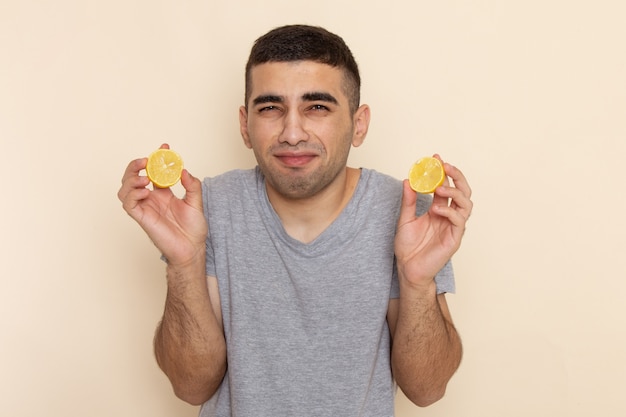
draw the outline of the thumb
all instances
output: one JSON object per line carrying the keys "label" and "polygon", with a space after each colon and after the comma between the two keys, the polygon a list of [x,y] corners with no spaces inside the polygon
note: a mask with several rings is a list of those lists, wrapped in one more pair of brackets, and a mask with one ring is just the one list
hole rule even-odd
{"label": "thumb", "polygon": [[199,179],[193,176],[184,168],[181,174],[181,183],[184,188],[186,192],[184,199],[190,205],[201,210],[202,208],[202,187],[201,183]]}
{"label": "thumb", "polygon": [[415,219],[417,197],[417,193],[410,188],[409,182],[406,178],[403,182],[403,191],[399,217],[398,222],[399,225],[402,225],[411,221]]}

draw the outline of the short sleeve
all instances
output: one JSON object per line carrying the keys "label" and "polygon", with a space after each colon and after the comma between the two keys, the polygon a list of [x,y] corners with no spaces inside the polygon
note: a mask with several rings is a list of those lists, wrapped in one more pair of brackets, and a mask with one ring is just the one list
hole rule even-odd
{"label": "short sleeve", "polygon": [[212,243],[211,236],[211,231],[209,219],[209,206],[210,184],[210,179],[206,178],[202,184],[203,208],[204,215],[208,225],[208,231],[205,246],[206,246],[205,255],[205,276],[216,276],[215,254]]}
{"label": "short sleeve", "polygon": [[[435,277],[435,281],[437,288],[437,294],[448,293],[455,293],[456,290],[452,262],[448,261]],[[391,299],[399,298],[400,293],[398,276],[396,263],[394,259],[394,265],[391,285],[390,296]]]}

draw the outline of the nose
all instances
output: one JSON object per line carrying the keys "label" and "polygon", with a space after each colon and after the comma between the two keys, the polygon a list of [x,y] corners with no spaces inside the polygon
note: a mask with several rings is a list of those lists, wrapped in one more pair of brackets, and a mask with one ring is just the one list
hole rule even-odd
{"label": "nose", "polygon": [[291,110],[283,117],[283,128],[278,139],[282,143],[287,143],[294,146],[303,141],[308,141],[309,136],[305,127],[305,121],[303,116],[296,110]]}

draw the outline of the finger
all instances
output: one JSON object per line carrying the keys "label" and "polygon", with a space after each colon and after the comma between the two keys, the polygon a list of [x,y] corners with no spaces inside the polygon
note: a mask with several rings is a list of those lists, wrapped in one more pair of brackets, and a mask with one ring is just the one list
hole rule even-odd
{"label": "finger", "polygon": [[191,175],[187,169],[183,169],[181,176],[181,183],[186,191],[185,195],[184,200],[194,207],[202,210],[202,184],[199,179]]}
{"label": "finger", "polygon": [[[123,183],[129,177],[133,176],[137,176],[141,170],[145,169],[147,164],[148,158],[144,157],[145,158],[139,158],[134,160],[129,163],[126,169],[122,178]],[[159,149],[169,149],[169,145],[166,143],[162,143]]]}
{"label": "finger", "polygon": [[147,158],[141,158],[133,160],[129,163],[123,175],[122,180],[123,184],[128,178],[138,176],[140,171],[146,168],[147,162]]}
{"label": "finger", "polygon": [[140,202],[146,199],[150,194],[150,190],[146,188],[137,188],[139,189],[134,189],[127,193],[125,197],[122,201],[122,206],[125,211],[134,218],[138,218],[136,210]]}
{"label": "finger", "polygon": [[[460,188],[470,196],[471,196],[471,189],[463,173],[455,166],[451,164],[444,161],[439,154],[434,154],[433,157],[439,160],[443,165],[446,176],[445,180],[448,180],[448,177],[452,179],[456,186],[460,185],[459,189]],[[447,185],[444,181],[443,185]]]}
{"label": "finger", "polygon": [[132,189],[139,188],[143,188],[147,187],[150,181],[146,176],[140,176],[139,171],[145,167],[145,163],[144,159],[139,159],[131,162],[128,166],[126,170],[122,179],[122,185],[118,192],[118,197],[122,202],[126,197],[126,196]]}
{"label": "finger", "polygon": [[130,177],[125,180],[122,185],[118,191],[117,195],[119,200],[123,202],[127,197],[128,194],[135,189],[139,189],[146,188],[150,184],[150,180],[144,176],[133,176],[135,177]]}
{"label": "finger", "polygon": [[[432,206],[449,206],[449,199],[435,192],[433,196]],[[445,187],[450,185],[449,179],[446,174],[444,177],[444,181],[440,187]],[[444,162],[439,154],[434,154],[432,158],[435,158],[441,162],[442,166],[445,166]],[[445,168],[444,171],[445,174]]]}
{"label": "finger", "polygon": [[444,168],[446,175],[450,177],[454,183],[455,187],[462,191],[468,198],[471,198],[472,192],[471,188],[465,176],[461,170],[449,163],[445,163]]}
{"label": "finger", "polygon": [[444,168],[454,183],[453,191],[451,191],[450,197],[452,200],[450,206],[454,208],[458,208],[462,210],[464,216],[468,219],[471,214],[473,204],[471,200],[472,191],[464,174],[456,167],[448,163],[443,166]]}
{"label": "finger", "polygon": [[451,230],[454,238],[459,243],[463,235],[466,227],[467,219],[460,211],[453,208],[449,206],[434,206],[432,209],[437,215],[445,218],[449,221],[452,226]]}
{"label": "finger", "polygon": [[[128,206],[127,202],[129,199],[130,194],[137,190],[146,190],[148,193],[143,193],[147,195],[141,197],[141,199],[146,198],[149,193],[149,191],[147,188],[150,182],[147,177],[139,176],[131,177],[126,180],[118,192],[118,196],[119,200],[123,203],[123,206]],[[134,207],[134,203],[132,206]]]}
{"label": "finger", "polygon": [[409,222],[415,219],[416,206],[417,200],[417,193],[411,189],[408,180],[405,179],[403,182],[403,191],[398,222],[398,226]]}
{"label": "finger", "polygon": [[461,190],[457,188],[450,186],[442,186],[435,191],[436,195],[447,200],[449,200],[452,202],[448,206],[453,210],[458,210],[461,215],[466,219],[470,217],[473,206],[471,199]]}
{"label": "finger", "polygon": [[[450,201],[450,204],[433,204],[431,207],[434,213],[448,219],[453,226],[452,230],[456,238],[460,239],[464,232],[468,218],[470,217],[473,204],[469,196],[471,193],[469,186],[465,187],[461,186],[462,189],[456,188],[456,181],[453,187],[446,176],[444,184],[436,189],[433,201]],[[450,178],[455,179],[460,182],[464,181],[464,177],[460,171],[450,164],[445,164],[444,169],[449,169],[451,173]]]}

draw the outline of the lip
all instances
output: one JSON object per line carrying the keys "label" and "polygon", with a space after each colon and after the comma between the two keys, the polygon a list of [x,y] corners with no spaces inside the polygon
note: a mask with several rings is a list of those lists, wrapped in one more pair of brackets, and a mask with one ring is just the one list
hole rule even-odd
{"label": "lip", "polygon": [[273,155],[285,166],[290,167],[301,167],[306,165],[310,162],[317,157],[317,155],[309,152],[278,152]]}

